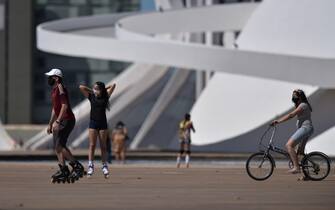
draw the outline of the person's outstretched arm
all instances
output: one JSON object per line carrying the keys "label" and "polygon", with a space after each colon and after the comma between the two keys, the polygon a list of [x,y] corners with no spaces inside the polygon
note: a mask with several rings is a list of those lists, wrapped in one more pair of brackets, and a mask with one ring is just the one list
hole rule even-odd
{"label": "person's outstretched arm", "polygon": [[271,125],[275,125],[281,123],[282,123],[289,120],[290,119],[294,118],[295,116],[301,112],[302,112],[302,108],[298,106],[298,107],[291,112],[289,114],[285,115],[277,120],[274,120],[271,124]]}
{"label": "person's outstretched arm", "polygon": [[192,122],[191,127],[192,130],[195,134],[196,131],[193,125],[193,124]]}
{"label": "person's outstretched arm", "polygon": [[87,98],[88,98],[90,93],[92,93],[92,89],[91,89],[88,87],[84,85],[80,85],[79,88],[83,95]]}
{"label": "person's outstretched arm", "polygon": [[109,98],[110,97],[114,91],[116,86],[115,82],[114,84],[110,85],[106,87]]}

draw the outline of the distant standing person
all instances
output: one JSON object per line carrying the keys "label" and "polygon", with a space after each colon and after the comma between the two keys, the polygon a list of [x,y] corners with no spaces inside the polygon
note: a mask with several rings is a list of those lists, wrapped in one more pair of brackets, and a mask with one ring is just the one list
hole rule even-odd
{"label": "distant standing person", "polygon": [[180,166],[181,158],[184,153],[186,154],[185,157],[185,163],[187,168],[189,168],[190,159],[191,149],[190,151],[191,139],[191,133],[192,131],[195,132],[195,129],[191,120],[191,118],[190,114],[185,114],[185,116],[183,120],[179,123],[179,135],[180,151],[178,155],[177,156],[177,168],[181,167]]}
{"label": "distant standing person", "polygon": [[[78,179],[83,176],[84,172],[84,167],[75,159],[70,151],[66,145],[69,136],[75,125],[75,117],[71,109],[68,93],[66,89],[63,84],[63,75],[61,69],[51,69],[48,73],[44,74],[48,77],[48,84],[52,87],[51,98],[52,104],[52,108],[51,117],[48,125],[47,132],[49,134],[53,134],[54,147],[59,163],[60,170],[55,173],[52,177],[52,182],[65,181],[69,181],[69,177],[73,181]],[[68,160],[73,170],[70,172],[66,164],[65,160]]]}
{"label": "distant standing person", "polygon": [[102,171],[106,179],[109,177],[109,173],[107,161],[108,160],[107,153],[107,144],[108,128],[106,114],[106,110],[110,109],[109,99],[114,90],[116,86],[115,84],[105,87],[105,84],[102,82],[96,82],[93,87],[93,90],[83,85],[80,85],[80,90],[86,98],[90,101],[91,107],[90,115],[89,132],[89,150],[88,159],[89,157],[87,176],[92,176],[94,172],[94,155],[97,138],[99,137],[100,142],[102,165]]}
{"label": "distant standing person", "polygon": [[116,125],[112,132],[112,145],[113,151],[115,155],[115,159],[123,164],[125,163],[126,149],[126,141],[128,138],[128,133],[127,129],[125,125],[122,121],[119,121]]}

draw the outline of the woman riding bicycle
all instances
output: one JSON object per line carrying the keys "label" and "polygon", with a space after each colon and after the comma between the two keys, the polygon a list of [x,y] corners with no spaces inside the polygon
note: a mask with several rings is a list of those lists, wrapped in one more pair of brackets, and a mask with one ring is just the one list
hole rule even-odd
{"label": "woman riding bicycle", "polygon": [[298,156],[295,150],[295,145],[300,144],[298,151],[299,156],[304,154],[305,146],[308,140],[313,133],[314,129],[312,123],[311,116],[312,108],[306,97],[305,93],[301,90],[298,89],[293,91],[292,97],[292,101],[295,105],[295,109],[290,113],[277,120],[274,120],[270,125],[275,125],[286,121],[296,116],[297,116],[297,129],[293,135],[291,136],[286,144],[286,148],[288,152],[293,163],[293,168],[287,172],[291,173],[300,173],[300,170],[298,160]]}

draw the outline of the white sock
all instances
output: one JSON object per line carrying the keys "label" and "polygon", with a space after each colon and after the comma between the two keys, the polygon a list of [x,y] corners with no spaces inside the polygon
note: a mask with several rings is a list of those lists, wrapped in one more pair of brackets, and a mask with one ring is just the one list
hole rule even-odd
{"label": "white sock", "polygon": [[178,156],[177,159],[177,164],[180,164],[180,156]]}
{"label": "white sock", "polygon": [[188,164],[189,164],[190,158],[189,154],[188,156],[187,154],[185,158],[185,163]]}

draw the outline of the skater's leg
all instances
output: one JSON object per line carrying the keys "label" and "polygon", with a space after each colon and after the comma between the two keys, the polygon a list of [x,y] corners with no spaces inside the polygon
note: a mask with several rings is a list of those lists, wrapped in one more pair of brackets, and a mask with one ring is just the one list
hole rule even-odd
{"label": "skater's leg", "polygon": [[75,159],[72,154],[70,150],[66,146],[68,138],[73,129],[75,125],[75,120],[63,120],[62,123],[62,128],[58,131],[57,136],[57,142],[58,150],[60,150],[63,159],[73,162]]}
{"label": "skater's leg", "polygon": [[108,131],[106,130],[100,130],[99,133],[100,146],[101,150],[102,167],[102,171],[106,179],[107,178],[109,177],[109,173],[107,161],[107,139]]}
{"label": "skater's leg", "polygon": [[61,145],[60,146],[59,142],[57,143],[56,141],[55,147],[55,151],[59,164],[63,166],[65,165],[65,159],[63,155],[62,150],[63,149]]}
{"label": "skater's leg", "polygon": [[75,159],[71,152],[68,148],[67,146],[66,146],[62,148],[62,153],[64,158],[69,161],[75,161]]}
{"label": "skater's leg", "polygon": [[89,129],[89,153],[88,157],[89,161],[93,162],[92,161],[94,160],[94,156],[96,144],[98,133],[99,132],[95,129]]}
{"label": "skater's leg", "polygon": [[101,155],[102,163],[106,163],[107,161],[107,137],[108,133],[107,130],[100,130],[99,133],[100,147],[101,151]]}
{"label": "skater's leg", "polygon": [[65,160],[62,153],[62,147],[60,143],[60,139],[59,132],[60,131],[56,130],[51,134],[53,134],[53,138],[54,150],[58,160],[58,163],[63,166],[65,165]]}
{"label": "skater's leg", "polygon": [[91,129],[90,127],[89,132],[89,146],[88,161],[88,165],[87,174],[89,177],[93,175],[94,171],[94,156],[96,144],[98,133],[99,132],[95,129]]}

